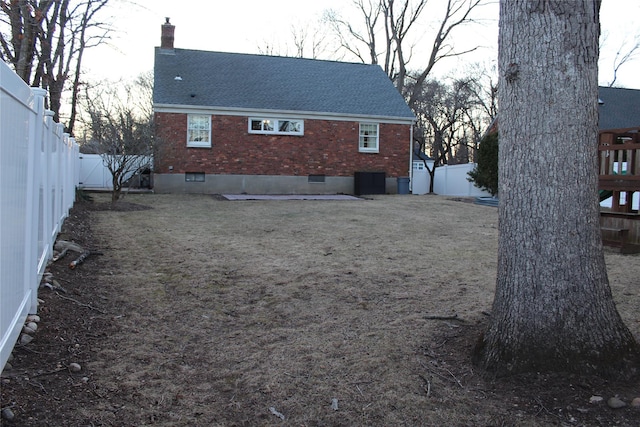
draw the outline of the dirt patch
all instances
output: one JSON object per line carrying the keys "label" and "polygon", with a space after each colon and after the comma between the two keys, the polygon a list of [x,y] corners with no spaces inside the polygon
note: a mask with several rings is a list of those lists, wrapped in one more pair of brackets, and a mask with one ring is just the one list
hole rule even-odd
{"label": "dirt patch", "polygon": [[[593,377],[531,375],[505,380],[486,378],[469,362],[470,350],[485,324],[493,295],[497,246],[497,209],[434,196],[383,196],[353,201],[223,201],[213,196],[127,195],[126,203],[111,209],[106,195],[96,195],[93,203],[77,202],[59,237],[98,251],[73,271],[61,260],[49,268],[65,291],[40,290],[40,326],[33,342],[15,349],[12,369],[3,371],[1,405],[15,413],[15,421],[6,425],[35,426],[253,426],[260,425],[325,426],[456,425],[479,426],[523,425],[640,426],[640,411],[629,406],[614,411],[602,403],[590,403],[591,396],[618,397],[629,403],[640,391],[634,384],[615,384]],[[609,250],[606,255],[612,289],[622,316],[637,337],[640,329],[638,278],[640,274],[639,256],[622,256]],[[76,362],[83,368],[75,374],[67,367]]]}

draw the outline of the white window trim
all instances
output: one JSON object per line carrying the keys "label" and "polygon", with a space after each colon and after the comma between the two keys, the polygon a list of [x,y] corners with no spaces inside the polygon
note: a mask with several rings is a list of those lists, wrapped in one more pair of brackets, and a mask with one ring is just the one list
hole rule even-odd
{"label": "white window trim", "polygon": [[[187,141],[187,147],[196,148],[209,148],[212,146],[211,139],[211,115],[203,114],[187,114],[187,133],[186,137]],[[189,134],[190,122],[191,118],[196,116],[204,117],[208,117],[208,141],[189,141]]]}
{"label": "white window trim", "polygon": [[[380,128],[379,123],[364,122],[360,122],[359,126],[358,139],[358,146],[359,152],[368,153],[379,153],[380,141]],[[363,147],[360,140],[361,136],[362,129],[362,125],[376,125],[376,144],[375,148]]]}
{"label": "white window trim", "polygon": [[[248,132],[251,134],[268,134],[287,135],[304,136],[304,120],[300,119],[286,119],[282,118],[260,117],[249,117],[248,122]],[[295,121],[300,123],[300,130],[297,132],[283,132],[279,131],[279,121]],[[258,121],[262,122],[266,121],[270,121],[274,122],[273,130],[256,130],[252,129],[252,121]]]}

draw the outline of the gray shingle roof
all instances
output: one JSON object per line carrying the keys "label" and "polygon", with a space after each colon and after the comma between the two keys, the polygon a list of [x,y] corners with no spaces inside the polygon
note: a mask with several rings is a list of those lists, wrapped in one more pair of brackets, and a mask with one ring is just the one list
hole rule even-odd
{"label": "gray shingle roof", "polygon": [[[372,116],[411,120],[415,117],[402,97],[379,66],[373,65],[270,56],[215,52],[181,49],[167,50],[156,48],[155,55],[153,102],[157,105],[207,106],[223,109],[238,109],[286,111],[294,111],[335,115]],[[176,76],[180,76],[181,80],[176,80]]]}
{"label": "gray shingle roof", "polygon": [[610,129],[618,129],[636,127],[640,126],[640,90],[603,87],[599,87],[599,129],[603,130]]}

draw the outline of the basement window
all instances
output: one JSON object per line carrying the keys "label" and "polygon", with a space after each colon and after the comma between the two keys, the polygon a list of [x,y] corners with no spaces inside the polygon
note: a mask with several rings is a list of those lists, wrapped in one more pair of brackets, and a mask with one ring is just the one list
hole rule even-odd
{"label": "basement window", "polygon": [[304,124],[303,120],[293,119],[258,118],[249,118],[249,133],[260,134],[271,134],[294,135],[298,135],[300,136],[304,134]]}
{"label": "basement window", "polygon": [[317,174],[313,175],[309,175],[308,178],[308,182],[311,183],[325,183],[325,175],[322,175]]}
{"label": "basement window", "polygon": [[205,173],[203,172],[189,172],[185,173],[185,182],[205,182]]}

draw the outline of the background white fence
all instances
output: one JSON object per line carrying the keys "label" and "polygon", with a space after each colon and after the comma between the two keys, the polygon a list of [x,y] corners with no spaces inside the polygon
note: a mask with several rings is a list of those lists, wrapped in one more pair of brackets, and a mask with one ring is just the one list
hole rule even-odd
{"label": "background white fence", "polygon": [[0,60],[0,370],[3,368],[18,338],[27,315],[37,312],[37,290],[48,260],[52,257],[53,245],[61,226],[75,200],[75,189],[78,178],[78,147],[74,140],[64,133],[62,125],[52,121],[52,113],[44,109],[45,90],[28,87],[4,62]]}
{"label": "background white fence", "polygon": [[434,193],[441,195],[464,197],[491,197],[490,193],[484,191],[477,187],[471,182],[468,181],[468,173],[475,167],[475,163],[466,163],[468,164],[447,165],[436,168],[434,180]]}

